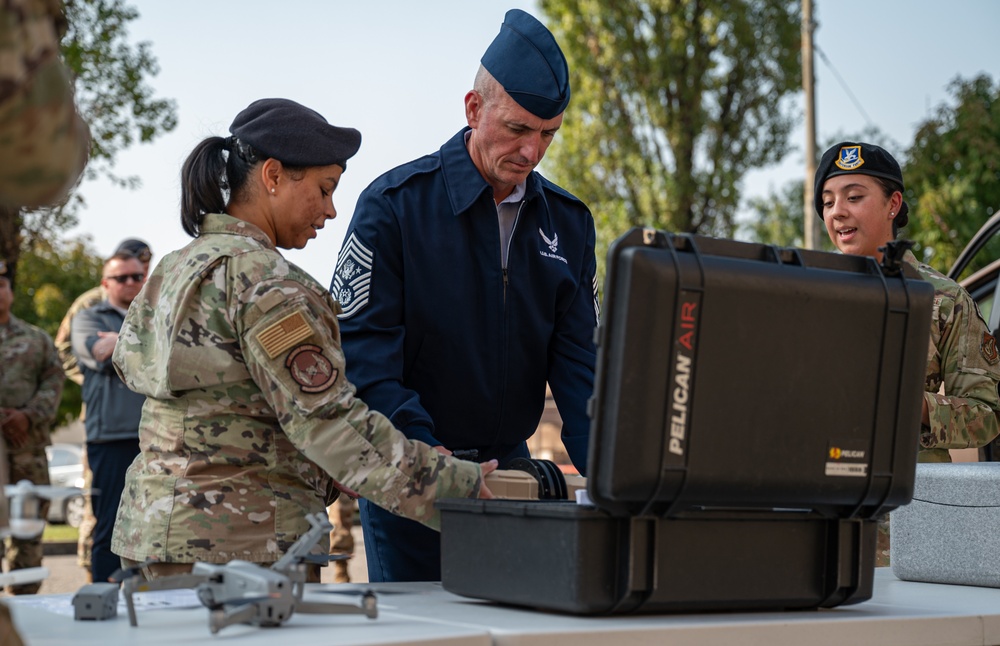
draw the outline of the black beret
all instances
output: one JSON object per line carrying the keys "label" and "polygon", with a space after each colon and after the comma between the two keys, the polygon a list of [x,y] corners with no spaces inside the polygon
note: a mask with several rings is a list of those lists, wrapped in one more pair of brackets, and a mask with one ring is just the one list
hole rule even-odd
{"label": "black beret", "polygon": [[[848,174],[862,174],[891,180],[897,182],[902,190],[904,185],[900,166],[888,152],[879,146],[857,142],[841,142],[828,149],[824,154],[816,170],[814,188],[814,205],[818,216],[823,220],[823,210],[822,189],[826,180],[832,177]],[[908,206],[904,200],[895,218],[897,226],[902,227],[908,223]]]}
{"label": "black beret", "polygon": [[353,128],[344,128],[331,125],[318,113],[291,100],[271,98],[255,101],[237,115],[230,128],[230,132],[243,143],[247,144],[266,157],[272,157],[290,166],[309,167],[337,164],[346,170],[346,161],[358,151],[361,141],[361,133]]}
{"label": "black beret", "polygon": [[544,119],[553,119],[564,111],[570,100],[569,72],[565,57],[551,32],[539,21],[522,10],[514,9],[507,12],[499,33],[492,42],[481,59],[481,63],[519,105],[538,117]]}

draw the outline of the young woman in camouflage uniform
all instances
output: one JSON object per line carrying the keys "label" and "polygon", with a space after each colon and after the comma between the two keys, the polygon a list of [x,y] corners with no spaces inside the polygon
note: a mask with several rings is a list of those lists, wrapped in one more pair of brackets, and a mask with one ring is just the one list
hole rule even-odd
{"label": "young woman in camouflage uniform", "polygon": [[[153,568],[153,576],[184,569],[197,561],[224,563],[234,558],[264,564],[275,562],[308,527],[305,514],[324,512],[339,489],[348,488],[393,512],[438,528],[437,497],[491,497],[481,480],[497,463],[476,464],[444,456],[421,442],[408,440],[381,415],[369,410],[346,379],[337,318],[339,306],[317,282],[283,257],[276,248],[303,248],[336,213],[331,196],[361,140],[356,130],[331,126],[320,114],[286,99],[257,100],[235,118],[229,138],[210,137],[197,146],[182,169],[182,225],[195,241],[160,261],[129,310],[113,359],[128,387],[147,395],[140,426],[141,453],[129,470],[113,537],[113,549],[127,563],[150,559],[182,566]],[[315,552],[327,554],[328,545],[316,545]]]}
{"label": "young woman in camouflage uniform", "polygon": [[[906,251],[904,257],[935,289],[922,416],[918,462],[951,462],[949,450],[986,446],[1000,431],[996,414],[999,409],[1000,359],[995,341],[976,304],[961,286],[927,265],[919,262],[911,251]],[[823,156],[815,177],[815,207],[834,245],[844,253],[882,258],[880,248],[896,237],[898,230],[908,223],[908,206],[902,199],[903,183],[900,167],[893,157],[882,148],[867,143],[843,142],[830,148]],[[884,522],[880,528],[878,565],[888,565],[888,527]]]}

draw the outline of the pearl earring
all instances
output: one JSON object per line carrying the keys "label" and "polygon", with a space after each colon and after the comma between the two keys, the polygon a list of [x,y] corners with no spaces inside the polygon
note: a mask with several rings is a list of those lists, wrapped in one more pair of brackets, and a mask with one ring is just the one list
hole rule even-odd
{"label": "pearl earring", "polygon": [[271,193],[274,194],[275,192],[275,188],[271,188]]}
{"label": "pearl earring", "polygon": [[[895,213],[894,212],[890,212],[890,217],[894,217]],[[273,193],[273,188],[272,191]]]}

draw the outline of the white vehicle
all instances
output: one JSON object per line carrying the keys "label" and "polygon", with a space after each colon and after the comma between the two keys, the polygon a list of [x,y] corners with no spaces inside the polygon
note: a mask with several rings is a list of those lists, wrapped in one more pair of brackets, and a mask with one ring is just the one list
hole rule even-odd
{"label": "white vehicle", "polygon": [[[53,487],[84,487],[83,466],[83,450],[80,445],[57,443],[45,448],[48,461],[50,482]],[[81,493],[71,493],[67,495],[59,495],[52,497],[47,518],[48,522],[68,524],[77,528],[83,519],[85,508],[85,499]]]}

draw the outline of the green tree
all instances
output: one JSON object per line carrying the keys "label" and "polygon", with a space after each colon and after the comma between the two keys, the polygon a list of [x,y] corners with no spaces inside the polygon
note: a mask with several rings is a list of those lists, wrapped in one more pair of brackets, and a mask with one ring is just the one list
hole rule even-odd
{"label": "green tree", "polygon": [[631,226],[653,226],[667,230],[731,236],[740,199],[740,182],[747,170],[779,161],[792,123],[790,104],[783,99],[800,88],[800,3],[796,0],[621,0],[610,4],[594,0],[541,0],[540,5],[568,58],[573,96],[556,144],[550,149],[546,172],[588,204],[596,217],[601,247]]}
{"label": "green tree", "polygon": [[[176,110],[173,100],[155,99],[147,80],[159,72],[158,66],[147,41],[133,45],[128,42],[128,25],[139,13],[122,0],[66,0],[65,7],[68,29],[61,42],[63,58],[74,77],[77,103],[81,114],[90,127],[92,139],[90,160],[84,178],[90,180],[102,174],[125,187],[138,187],[138,178],[118,175],[113,171],[116,154],[137,142],[147,142],[176,127]],[[79,195],[72,195],[65,204],[34,211],[0,208],[0,254],[18,269],[17,261],[23,251],[32,250],[39,241],[55,238],[59,232],[77,224],[76,213],[83,202]]]}
{"label": "green tree", "polygon": [[[22,275],[31,277],[30,281],[22,280],[15,283],[13,314],[23,320],[40,327],[54,337],[64,315],[76,297],[99,283],[102,274],[103,262],[92,247],[89,238],[64,242],[35,240],[22,256],[20,262]],[[61,423],[78,417],[82,400],[79,386],[66,379],[57,419]]]}
{"label": "green tree", "polygon": [[[906,187],[905,197],[911,208],[909,236],[918,243],[924,261],[947,272],[963,248],[984,222],[1000,208],[1000,87],[986,74],[967,80],[957,78],[949,85],[954,99],[937,107],[932,117],[921,123],[918,127],[903,170]],[[1000,240],[988,252],[979,254],[976,258],[1000,258]],[[974,265],[969,271],[980,268]]]}
{"label": "green tree", "polygon": [[777,193],[772,189],[767,197],[755,197],[748,200],[747,205],[751,215],[747,222],[740,225],[737,236],[751,241],[782,246],[804,247],[804,226],[802,205],[804,198],[804,189],[802,181],[792,181],[787,183]]}
{"label": "green tree", "polygon": [[[66,0],[65,7],[68,29],[61,42],[63,58],[74,77],[77,105],[91,132],[91,154],[83,181],[104,175],[125,188],[137,188],[138,178],[117,175],[114,170],[115,157],[121,151],[137,142],[148,142],[176,127],[176,110],[173,100],[156,99],[147,81],[160,70],[147,42],[132,45],[128,41],[128,25],[139,13],[122,0]],[[82,205],[82,197],[72,194],[66,202],[51,208],[28,211],[0,207],[0,255],[15,268],[15,315],[40,326],[54,336],[63,315],[77,295],[99,283],[102,263],[83,241],[60,243],[58,233],[77,224],[76,213]],[[76,417],[80,410],[80,389],[75,383],[66,380],[58,417],[60,421]],[[16,280],[17,272],[31,280]]]}

